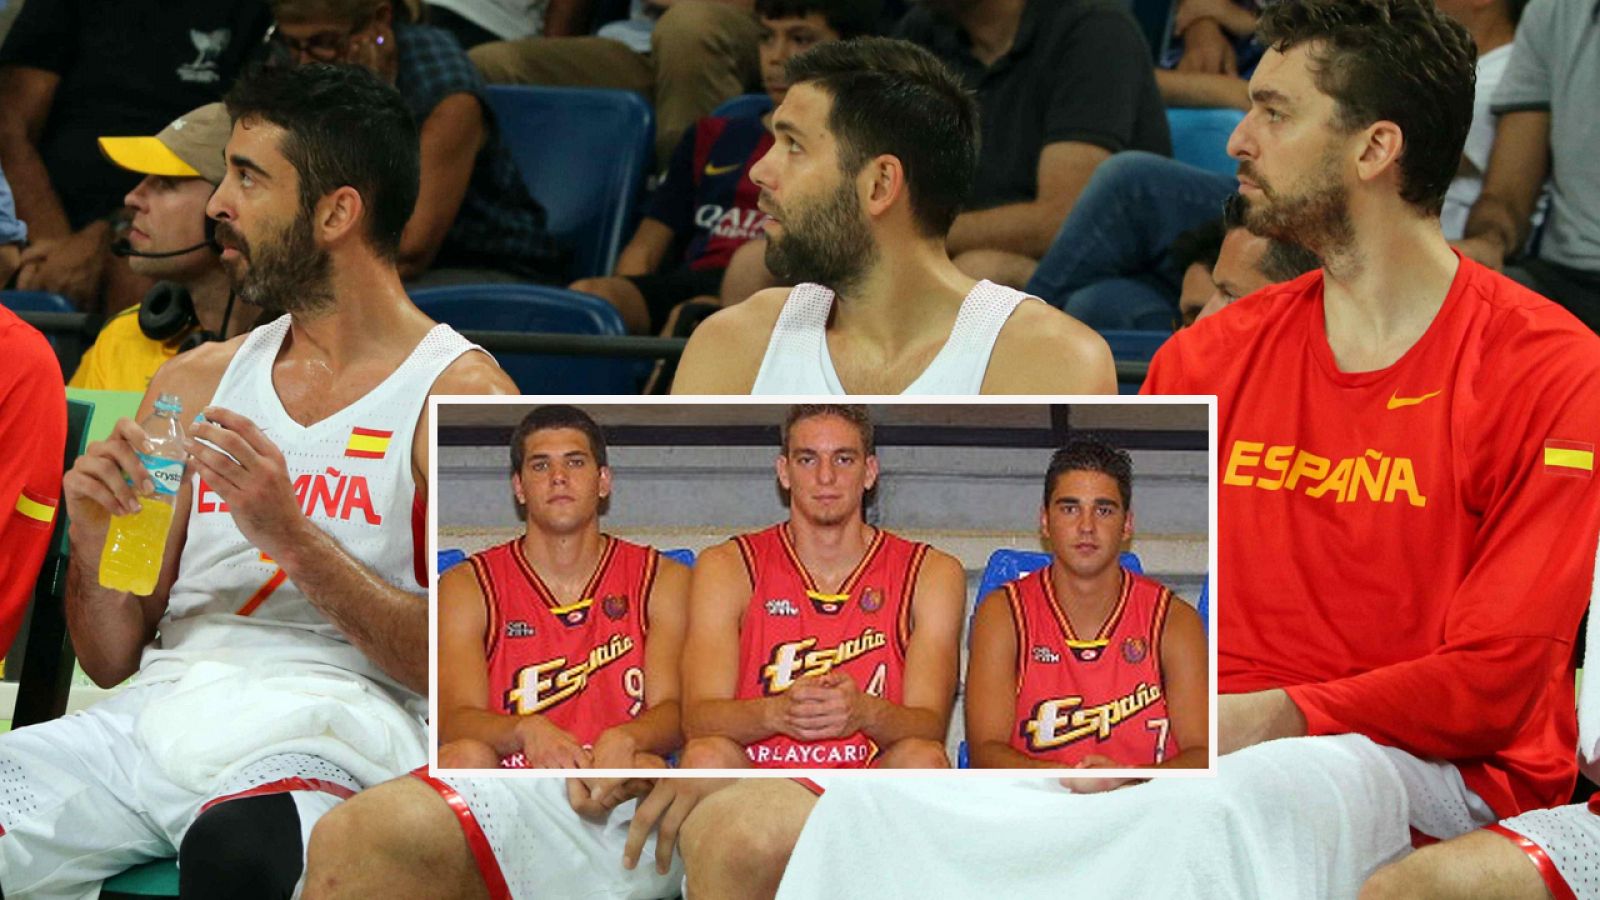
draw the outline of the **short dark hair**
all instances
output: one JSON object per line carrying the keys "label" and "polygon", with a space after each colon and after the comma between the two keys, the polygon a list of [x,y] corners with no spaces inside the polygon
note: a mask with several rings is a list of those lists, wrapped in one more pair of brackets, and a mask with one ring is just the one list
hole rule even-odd
{"label": "short dark hair", "polygon": [[1185,274],[1191,265],[1200,264],[1209,270],[1215,268],[1227,232],[1222,218],[1215,218],[1202,223],[1179,234],[1169,247],[1168,254],[1178,272]]}
{"label": "short dark hair", "polygon": [[1115,447],[1102,438],[1091,434],[1072,438],[1052,455],[1044,480],[1043,506],[1048,507],[1059,476],[1072,471],[1089,471],[1104,474],[1114,479],[1117,483],[1124,510],[1131,509],[1132,481],[1132,457],[1125,451]]}
{"label": "short dark hair", "polygon": [[799,404],[791,406],[781,427],[780,438],[782,452],[787,455],[789,448],[789,438],[793,427],[801,421],[821,416],[833,416],[844,419],[856,427],[861,439],[865,455],[870,456],[875,455],[874,427],[866,406],[857,404]]}
{"label": "short dark hair", "polygon": [[802,18],[813,13],[822,15],[828,25],[843,39],[875,34],[878,28],[882,6],[881,0],[755,0],[754,9],[757,16],[774,20],[790,18]]}
{"label": "short dark hair", "polygon": [[928,51],[907,41],[877,37],[863,37],[818,45],[791,59],[785,69],[791,86],[810,82],[826,92],[834,101],[826,124],[839,143],[841,168],[852,177],[875,156],[886,154],[896,157],[903,165],[913,218],[924,237],[945,236],[965,201],[976,173],[979,145],[978,108],[974,99],[951,70]]}
{"label": "short dark hair", "polygon": [[[582,432],[588,440],[591,454],[599,467],[608,467],[606,442],[599,424],[583,410],[569,405],[547,405],[534,408],[521,421],[514,430],[510,441],[509,452],[512,475],[521,473],[526,451],[525,445],[528,437],[538,431],[558,429],[572,429]],[[519,520],[526,518],[525,506],[517,502],[516,507]]]}
{"label": "short dark hair", "polygon": [[1265,7],[1256,34],[1262,44],[1283,53],[1301,44],[1309,44],[1312,71],[1317,88],[1337,101],[1337,126],[1350,132],[1384,119],[1398,124],[1405,143],[1399,163],[1402,200],[1434,216],[1442,209],[1445,194],[1458,169],[1474,108],[1476,49],[1466,28],[1437,9],[1433,0],[1280,0]]}
{"label": "short dark hair", "polygon": [[308,213],[322,197],[346,185],[356,190],[364,200],[367,241],[383,259],[395,260],[402,232],[413,211],[419,191],[420,155],[418,132],[408,107],[396,89],[363,67],[310,63],[290,68],[266,68],[240,79],[224,100],[233,120],[252,118],[272,123],[287,132],[280,150],[297,172],[302,210]]}

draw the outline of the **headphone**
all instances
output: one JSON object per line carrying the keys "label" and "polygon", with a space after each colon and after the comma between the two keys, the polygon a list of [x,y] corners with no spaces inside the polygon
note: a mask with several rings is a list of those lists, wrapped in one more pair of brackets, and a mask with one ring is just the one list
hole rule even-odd
{"label": "headphone", "polygon": [[[178,345],[178,352],[183,353],[205,343],[224,340],[235,297],[231,288],[223,316],[220,334],[202,329],[189,289],[175,281],[156,282],[139,307],[138,322],[141,332],[151,340],[165,342],[189,332]],[[204,242],[177,250],[157,253],[135,251],[125,236],[113,243],[112,252],[115,256],[157,259],[177,257],[206,247],[218,254],[223,249],[215,238],[217,221],[206,216],[204,223]]]}

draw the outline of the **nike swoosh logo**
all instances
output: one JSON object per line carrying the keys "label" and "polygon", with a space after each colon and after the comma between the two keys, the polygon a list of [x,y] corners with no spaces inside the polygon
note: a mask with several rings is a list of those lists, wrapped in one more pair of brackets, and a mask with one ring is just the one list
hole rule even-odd
{"label": "nike swoosh logo", "polygon": [[1418,405],[1425,401],[1441,394],[1443,390],[1436,390],[1436,391],[1416,397],[1405,398],[1392,394],[1387,403],[1386,409],[1389,410]]}
{"label": "nike swoosh logo", "polygon": [[742,167],[744,163],[740,162],[724,166],[715,166],[708,163],[704,170],[704,174],[709,177],[715,177],[727,174],[736,171]]}

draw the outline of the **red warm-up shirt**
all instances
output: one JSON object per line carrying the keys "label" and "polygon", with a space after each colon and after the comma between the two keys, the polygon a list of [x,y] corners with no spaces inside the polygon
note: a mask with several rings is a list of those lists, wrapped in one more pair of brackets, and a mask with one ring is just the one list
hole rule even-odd
{"label": "red warm-up shirt", "polygon": [[1223,694],[1284,687],[1306,718],[1310,735],[1358,733],[1421,757],[1454,761],[1468,785],[1501,816],[1566,802],[1575,778],[1576,729],[1571,645],[1593,586],[1600,519],[1600,482],[1593,471],[1600,434],[1600,341],[1565,310],[1474,262],[1463,258],[1444,304],[1421,339],[1392,366],[1373,372],[1341,373],[1326,339],[1321,271],[1261,291],[1175,337],[1155,356],[1144,393],[1218,395],[1218,670]]}
{"label": "red warm-up shirt", "polygon": [[45,337],[6,308],[0,308],[0,551],[0,654],[11,645],[32,596],[34,584],[47,549],[55,517],[59,512],[66,425],[66,404],[62,372]]}

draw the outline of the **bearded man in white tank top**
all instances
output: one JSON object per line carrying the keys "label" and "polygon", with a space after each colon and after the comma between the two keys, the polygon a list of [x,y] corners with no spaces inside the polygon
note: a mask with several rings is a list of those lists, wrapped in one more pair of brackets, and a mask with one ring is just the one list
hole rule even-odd
{"label": "bearded man in white tank top", "polygon": [[156,590],[147,598],[101,588],[95,573],[111,515],[132,511],[149,476],[134,454],[143,432],[124,418],[107,440],[93,444],[64,479],[73,549],[67,603],[72,639],[84,670],[102,686],[137,680],[85,712],[0,736],[0,878],[11,895],[45,898],[94,897],[101,880],[143,860],[178,854],[182,897],[289,897],[302,877],[304,841],[316,819],[341,798],[423,762],[428,657],[425,541],[427,394],[515,393],[514,385],[487,355],[410,304],[395,270],[396,247],[418,195],[419,147],[417,131],[398,92],[360,69],[311,66],[243,80],[227,98],[234,125],[227,147],[227,175],[208,205],[231,279],[244,300],[289,314],[238,338],[181,354],[158,371],[140,408],[141,420],[160,394],[181,398],[190,453]]}
{"label": "bearded man in white tank top", "polygon": [[1108,346],[1094,331],[1034,297],[962,274],[946,254],[945,237],[971,183],[977,164],[977,107],[952,73],[927,51],[905,41],[869,38],[819,46],[791,60],[787,68],[790,90],[773,116],[774,146],[750,171],[761,190],[760,207],[768,214],[766,264],[774,274],[798,287],[767,290],[710,317],[696,329],[681,359],[672,392],[682,394],[1083,394],[1116,392],[1115,370]]}

